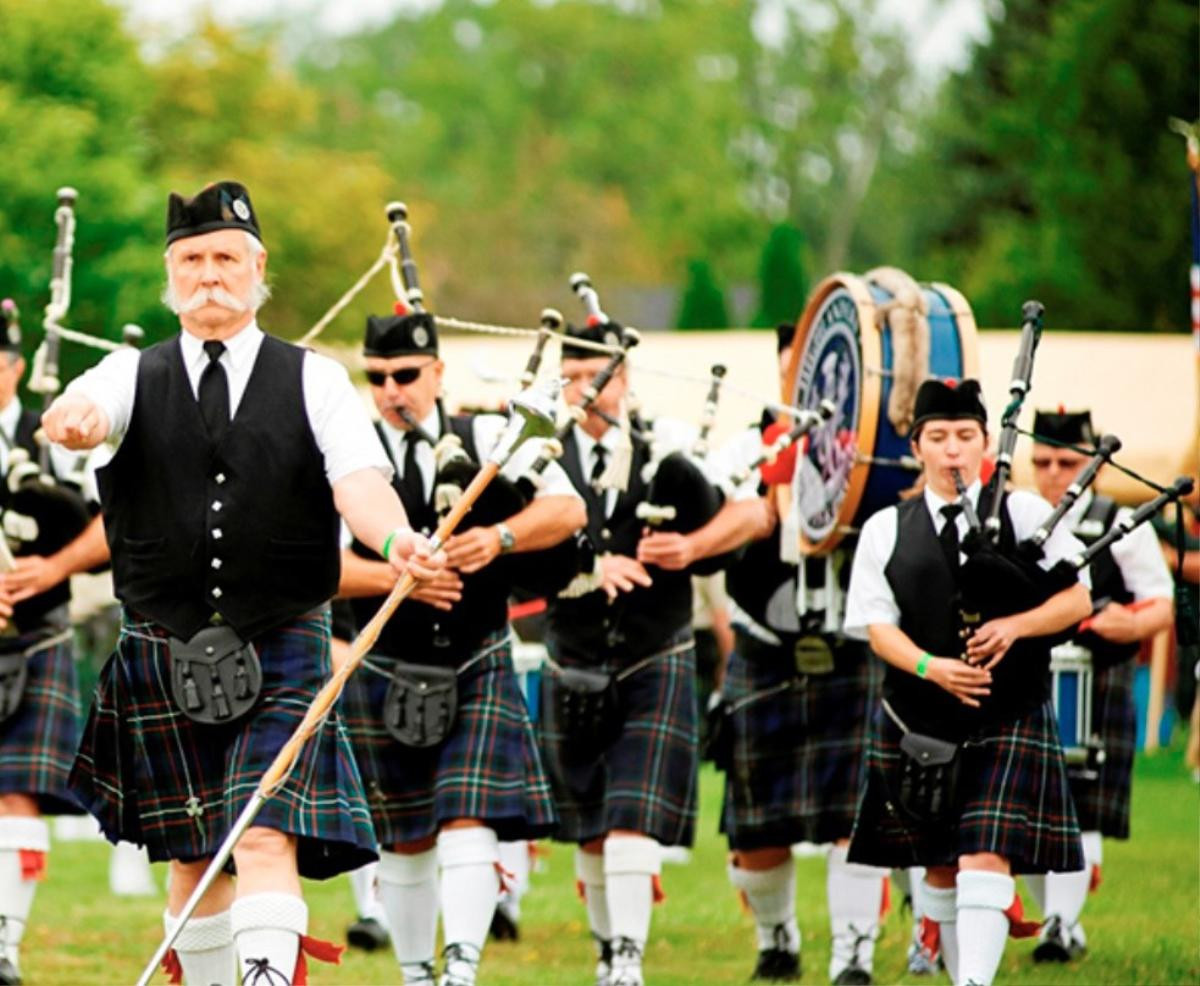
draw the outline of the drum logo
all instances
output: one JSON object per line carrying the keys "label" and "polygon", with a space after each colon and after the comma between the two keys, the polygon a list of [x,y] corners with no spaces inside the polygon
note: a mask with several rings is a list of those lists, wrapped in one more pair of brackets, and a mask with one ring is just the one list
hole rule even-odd
{"label": "drum logo", "polygon": [[803,535],[812,542],[822,541],[833,532],[847,488],[850,473],[855,463],[862,374],[860,328],[857,304],[845,289],[837,289],[829,296],[819,310],[805,336],[792,402],[813,409],[825,398],[833,402],[836,411],[831,419],[810,433],[798,461],[794,491]]}

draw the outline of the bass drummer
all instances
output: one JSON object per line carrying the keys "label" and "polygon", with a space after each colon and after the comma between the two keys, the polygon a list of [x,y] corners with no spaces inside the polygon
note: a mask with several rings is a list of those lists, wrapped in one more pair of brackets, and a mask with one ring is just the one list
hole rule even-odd
{"label": "bass drummer", "polygon": [[[1102,837],[1125,840],[1129,838],[1132,773],[1136,738],[1136,711],[1133,690],[1134,669],[1140,644],[1168,627],[1173,615],[1173,583],[1151,526],[1140,526],[1091,561],[1093,615],[1088,632],[1079,634],[1074,641],[1089,651],[1093,665],[1092,692],[1092,724],[1105,754],[1091,777],[1069,770],[1072,795],[1082,834],[1085,869],[1025,878],[1046,919],[1033,955],[1035,962],[1069,962],[1085,953],[1087,940],[1079,920],[1090,889],[1098,887]],[[1037,492],[1055,507],[1090,460],[1083,452],[1064,446],[1091,447],[1096,441],[1089,410],[1068,412],[1062,409],[1038,412],[1035,418],[1032,461]],[[1061,522],[1081,541],[1090,545],[1131,512],[1108,497],[1088,490],[1077,499]]]}
{"label": "bass drummer", "polygon": [[[67,611],[71,591],[63,578],[47,578],[40,560],[68,543],[97,542],[82,535],[89,521],[89,510],[81,492],[53,480],[74,470],[76,456],[51,447],[49,486],[37,465],[40,447],[34,436],[40,427],[38,414],[23,407],[17,390],[26,365],[21,355],[19,327],[0,311],[0,475],[7,478],[0,493],[3,516],[4,557],[16,554],[24,564],[18,574],[9,568],[0,580],[0,984],[20,983],[19,949],[38,883],[43,877],[50,836],[44,814],[85,814],[68,789],[67,778],[79,743],[78,690],[71,632]],[[106,555],[101,538],[99,556],[90,560],[100,562]],[[93,479],[90,484],[92,500],[96,499]]]}
{"label": "bass drummer", "polygon": [[[726,775],[721,827],[730,845],[729,879],[746,900],[754,916],[759,954],[751,981],[794,981],[801,975],[801,936],[795,915],[796,874],[790,846],[800,842],[829,844],[827,890],[832,942],[829,978],[835,984],[869,983],[887,870],[847,863],[846,854],[858,799],[870,713],[877,702],[881,672],[863,643],[840,635],[840,603],[849,573],[850,551],[840,546],[832,558],[799,559],[807,567],[803,598],[798,598],[799,565],[790,556],[775,502],[776,485],[792,481],[794,452],[730,485],[730,502],[708,525],[689,535],[654,535],[644,540],[638,556],[671,568],[697,557],[746,545],[745,552],[725,573],[737,641],[726,672],[721,704],[714,709],[711,753]],[[711,458],[709,471],[726,478],[745,474],[770,442],[774,416],[765,411],[761,422],[734,437]],[[786,374],[795,327],[785,322],[776,333],[781,378]]]}
{"label": "bass drummer", "polygon": [[[874,652],[886,662],[881,711],[876,714],[867,755],[867,777],[848,852],[852,862],[891,867],[927,866],[923,891],[931,939],[936,924],[943,958],[955,984],[991,984],[1009,935],[1031,936],[1037,928],[1022,921],[1013,873],[1075,872],[1084,866],[1080,838],[1050,702],[1048,672],[1032,669],[1027,683],[1015,667],[999,668],[1014,686],[992,700],[994,672],[1019,640],[1035,663],[1049,667],[1048,644],[1038,639],[1073,626],[1092,611],[1086,584],[1070,583],[1034,608],[984,621],[963,645],[956,597],[963,584],[963,543],[970,529],[954,480],[957,472],[977,517],[981,490],[979,474],[987,439],[987,418],[977,380],[964,380],[955,387],[934,378],[921,384],[915,399],[912,451],[924,468],[926,485],[922,495],[875,513],[863,526],[854,560],[845,617],[846,634],[868,639]],[[1000,550],[1028,538],[1052,509],[1034,494],[1001,493]],[[1045,541],[1043,566],[1081,551],[1081,544],[1061,526]]]}

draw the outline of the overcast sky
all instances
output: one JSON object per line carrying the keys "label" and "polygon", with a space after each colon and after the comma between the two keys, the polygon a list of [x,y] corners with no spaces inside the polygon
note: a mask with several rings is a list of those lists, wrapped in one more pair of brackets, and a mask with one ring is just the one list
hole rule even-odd
{"label": "overcast sky", "polygon": [[[388,21],[398,9],[419,9],[437,6],[438,0],[117,0],[131,12],[133,25],[149,27],[157,34],[174,35],[194,21],[195,13],[209,7],[219,19],[233,23],[265,17],[298,16],[332,33],[345,33]],[[882,15],[910,34],[916,58],[925,75],[934,75],[962,64],[970,42],[985,35],[985,0],[881,0]],[[773,26],[772,8],[788,0],[764,0],[757,23],[760,33],[769,35]],[[482,6],[497,0],[478,0]]]}

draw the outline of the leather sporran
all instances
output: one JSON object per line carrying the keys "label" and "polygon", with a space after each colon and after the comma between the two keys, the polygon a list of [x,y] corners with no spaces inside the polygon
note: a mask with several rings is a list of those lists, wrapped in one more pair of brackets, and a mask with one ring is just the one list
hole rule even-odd
{"label": "leather sporran", "polygon": [[241,639],[233,628],[223,625],[206,627],[187,641],[174,637],[169,638],[171,696],[178,710],[193,721],[208,725],[225,725],[239,721],[254,708],[262,692],[262,673],[259,658],[253,645]]}
{"label": "leather sporran", "polygon": [[27,683],[28,661],[25,652],[0,653],[0,723],[4,722],[14,714],[21,704]]}
{"label": "leather sporran", "polygon": [[927,735],[909,731],[902,736],[899,744],[902,756],[901,773],[896,798],[900,809],[911,819],[919,824],[934,825],[951,822],[958,807],[958,784],[962,758],[958,744]]}
{"label": "leather sporran", "polygon": [[620,729],[621,710],[616,681],[613,675],[595,671],[575,668],[562,668],[544,677],[543,689],[550,689],[549,701],[553,703],[558,730],[565,737],[564,758],[573,761],[588,760],[602,752],[612,743]]}
{"label": "leather sporran", "polygon": [[396,662],[384,700],[384,724],[391,736],[404,746],[421,749],[437,746],[445,740],[456,720],[458,689],[456,668]]}

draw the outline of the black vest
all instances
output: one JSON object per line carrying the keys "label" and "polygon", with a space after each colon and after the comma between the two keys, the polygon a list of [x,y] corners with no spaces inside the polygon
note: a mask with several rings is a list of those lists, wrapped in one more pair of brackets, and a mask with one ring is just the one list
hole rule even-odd
{"label": "black vest", "polygon": [[[506,626],[509,587],[504,568],[496,560],[479,572],[461,575],[463,583],[462,598],[448,613],[412,600],[401,605],[385,626],[372,652],[391,657],[402,657],[411,662],[448,665],[462,663],[486,637]],[[401,479],[397,467],[392,484],[400,496],[413,529],[430,534],[437,528],[438,518],[432,499],[415,495]],[[443,434],[448,429],[460,438],[466,451],[475,462],[480,461],[474,438],[472,419],[468,416],[449,418],[438,408]],[[385,596],[351,599],[356,625],[363,627],[380,607]],[[364,558],[378,559],[378,555],[357,541],[351,548]],[[377,424],[381,442],[391,458],[391,447],[384,435],[382,422]],[[459,528],[460,532],[475,526],[469,513]]]}
{"label": "black vest", "polygon": [[112,553],[116,595],[131,609],[184,638],[191,638],[217,612],[246,639],[270,630],[326,602],[335,594],[340,571],[339,522],[322,457],[308,422],[302,385],[303,349],[265,335],[240,404],[221,442],[215,445],[209,436],[185,370],[178,336],[149,348],[139,358],[134,405],[129,427],[113,460],[98,474],[107,537]]}
{"label": "black vest", "polygon": [[[596,661],[636,659],[660,651],[671,638],[690,625],[692,613],[691,576],[686,572],[667,571],[655,566],[646,566],[653,583],[649,588],[635,587],[631,592],[621,593],[611,606],[604,591],[597,590],[577,598],[556,598],[549,609],[550,630],[557,642],[569,653]],[[611,516],[604,520],[589,516],[588,534],[597,552],[634,556],[645,522],[636,517],[636,505],[645,499],[647,487],[640,473],[650,459],[649,445],[633,435],[633,454],[628,488],[619,493]],[[564,441],[561,465],[585,501],[595,496],[580,466],[579,448],[572,428]]]}
{"label": "black vest", "polygon": [[[1108,547],[1091,559],[1090,567],[1092,586],[1091,593],[1093,602],[1108,601],[1123,604],[1133,602],[1133,595],[1126,586],[1120,568]],[[1106,496],[1096,495],[1073,532],[1086,546],[1096,541],[1115,524],[1118,512],[1118,503]],[[1140,642],[1121,644],[1109,641],[1089,631],[1076,637],[1077,642],[1092,653],[1096,668],[1107,668],[1134,658],[1140,651]]]}
{"label": "black vest", "polygon": [[[1049,642],[1024,639],[992,669],[991,695],[984,699],[979,710],[969,708],[938,685],[886,664],[883,695],[911,729],[953,739],[1017,718],[1049,699]],[[900,629],[922,649],[937,657],[957,657],[966,650],[959,633],[957,577],[946,561],[923,495],[897,505],[897,540],[884,572],[900,610]],[[1001,527],[998,550],[1011,555],[1015,550],[1015,532],[1005,503],[1000,511]],[[980,496],[979,515],[987,514],[986,496]]]}

